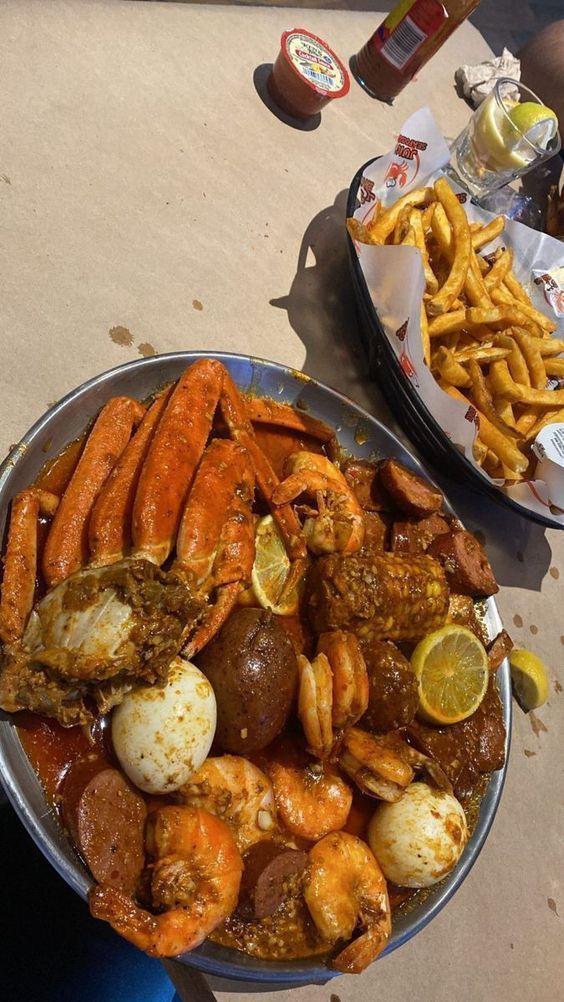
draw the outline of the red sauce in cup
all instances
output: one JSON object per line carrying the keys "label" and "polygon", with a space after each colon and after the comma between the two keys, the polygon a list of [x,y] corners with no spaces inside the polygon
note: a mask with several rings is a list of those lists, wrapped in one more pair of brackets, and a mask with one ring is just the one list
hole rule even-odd
{"label": "red sauce in cup", "polygon": [[303,28],[296,28],[283,33],[281,37],[281,48],[268,81],[268,89],[272,98],[281,109],[296,118],[307,119],[317,113],[332,100],[347,95],[350,85],[350,77],[342,62],[323,40]]}

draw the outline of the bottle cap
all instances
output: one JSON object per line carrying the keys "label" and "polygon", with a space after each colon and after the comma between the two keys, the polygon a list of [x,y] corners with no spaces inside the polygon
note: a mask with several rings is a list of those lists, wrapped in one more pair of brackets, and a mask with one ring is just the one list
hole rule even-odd
{"label": "bottle cap", "polygon": [[350,77],[343,63],[322,39],[303,28],[297,28],[283,32],[281,38],[281,48],[268,81],[269,93],[278,106],[294,117],[306,119],[319,112],[329,101],[346,95],[350,87]]}

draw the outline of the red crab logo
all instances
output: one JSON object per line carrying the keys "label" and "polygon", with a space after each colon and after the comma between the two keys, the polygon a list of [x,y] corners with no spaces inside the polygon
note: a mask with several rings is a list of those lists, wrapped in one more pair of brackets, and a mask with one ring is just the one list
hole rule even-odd
{"label": "red crab logo", "polygon": [[549,273],[540,273],[536,272],[534,279],[534,283],[542,288],[545,300],[552,309],[556,316],[560,317],[564,316],[564,291]]}
{"label": "red crab logo", "polygon": [[385,184],[387,188],[392,188],[396,186],[396,183],[402,189],[408,181],[408,163],[402,163],[392,162],[385,176]]}

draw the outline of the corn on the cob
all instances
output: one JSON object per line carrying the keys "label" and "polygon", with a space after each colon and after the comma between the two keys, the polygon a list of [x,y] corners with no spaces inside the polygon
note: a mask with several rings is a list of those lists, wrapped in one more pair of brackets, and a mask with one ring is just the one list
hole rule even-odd
{"label": "corn on the cob", "polygon": [[449,590],[442,566],[430,556],[393,553],[369,553],[345,556],[333,555],[317,560],[309,579],[309,612],[313,627],[318,632],[336,629],[348,629],[363,639],[388,639],[400,641],[415,641],[444,624],[448,612]]}

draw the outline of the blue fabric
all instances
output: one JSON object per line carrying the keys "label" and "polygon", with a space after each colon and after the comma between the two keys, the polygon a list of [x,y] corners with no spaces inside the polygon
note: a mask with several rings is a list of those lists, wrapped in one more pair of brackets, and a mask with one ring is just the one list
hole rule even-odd
{"label": "blue fabric", "polygon": [[5,803],[0,809],[0,997],[7,1002],[174,1002],[180,1002],[162,965],[125,942],[105,923],[92,919],[85,903],[71,890],[46,861],[18,820],[11,807]]}

